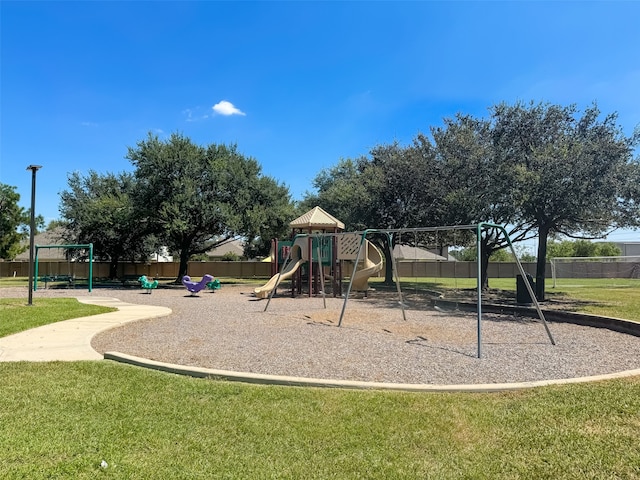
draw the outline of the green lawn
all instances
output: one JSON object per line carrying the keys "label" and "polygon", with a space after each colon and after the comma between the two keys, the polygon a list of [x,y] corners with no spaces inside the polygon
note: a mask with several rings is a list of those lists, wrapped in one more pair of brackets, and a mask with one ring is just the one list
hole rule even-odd
{"label": "green lawn", "polygon": [[[640,321],[640,279],[568,279],[559,281],[555,289],[550,278],[545,286],[546,296],[550,301],[567,299],[575,301],[575,306],[570,310],[586,313],[622,318],[635,321]],[[401,279],[402,291],[427,290],[443,291],[459,289],[476,289],[476,279],[472,278],[455,279],[451,278],[412,278],[406,277]],[[511,278],[490,279],[490,289],[515,292],[516,288],[515,279]],[[370,285],[376,288],[388,288],[382,286],[383,278],[370,280]]]}
{"label": "green lawn", "polygon": [[[0,477],[4,479],[95,478],[134,479],[165,478],[177,479],[210,478],[257,479],[276,478],[459,479],[525,479],[640,478],[640,450],[637,445],[640,428],[640,377],[596,383],[539,388],[517,392],[483,394],[390,392],[247,385],[183,377],[105,361],[93,362],[0,363]],[[614,316],[636,315],[633,305],[640,294],[638,286],[607,286],[590,284],[557,288],[563,294],[595,300],[597,308],[611,308]],[[89,307],[74,300],[66,304],[38,304],[28,307],[25,299],[4,301],[0,308],[0,324],[37,318],[46,322],[87,314],[79,309]],[[436,286],[424,281],[424,288],[447,287],[445,281]]]}
{"label": "green lawn", "polygon": [[[245,385],[177,376],[109,362],[0,363],[0,469],[5,479],[83,478],[170,479],[213,478],[371,479],[544,478],[640,478],[640,449],[636,448],[640,423],[640,378],[495,394],[425,394]],[[109,465],[105,470],[100,467],[102,459]]]}
{"label": "green lawn", "polygon": [[6,299],[0,298],[0,337],[48,324],[64,320],[114,311],[117,309],[93,305],[83,304],[72,298],[32,298],[32,306],[28,306],[28,299]]}

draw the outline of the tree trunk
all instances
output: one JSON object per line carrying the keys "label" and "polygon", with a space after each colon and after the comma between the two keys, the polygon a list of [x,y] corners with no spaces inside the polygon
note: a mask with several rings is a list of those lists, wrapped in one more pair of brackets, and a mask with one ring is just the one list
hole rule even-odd
{"label": "tree trunk", "polygon": [[492,253],[483,245],[481,253],[481,289],[484,291],[488,290],[489,286],[488,279],[488,269],[489,259]]}
{"label": "tree trunk", "polygon": [[537,252],[536,275],[536,298],[540,301],[545,301],[545,285],[546,263],[547,246],[548,240],[549,230],[548,226],[538,226],[538,247]]}
{"label": "tree trunk", "polygon": [[118,257],[114,257],[112,256],[110,260],[109,267],[109,279],[112,280],[116,279],[118,275],[118,269],[119,259]]}
{"label": "tree trunk", "polygon": [[189,256],[187,249],[180,249],[180,261],[178,275],[174,283],[177,284],[181,284],[182,277],[187,274],[187,271]]}
{"label": "tree trunk", "polygon": [[381,238],[384,247],[383,250],[385,258],[385,278],[384,285],[394,285],[393,270],[393,261],[392,257],[393,253],[393,247],[392,243],[388,241],[388,237],[386,235]]}

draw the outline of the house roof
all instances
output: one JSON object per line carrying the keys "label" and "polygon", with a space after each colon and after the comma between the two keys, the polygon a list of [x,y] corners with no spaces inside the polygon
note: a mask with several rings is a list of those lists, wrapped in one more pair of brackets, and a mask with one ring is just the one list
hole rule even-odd
{"label": "house roof", "polygon": [[345,226],[343,222],[340,221],[325,211],[321,207],[317,206],[311,210],[289,223],[292,228],[336,228],[344,231]]}
{"label": "house roof", "polygon": [[[62,237],[63,230],[60,228],[55,228],[55,229],[38,233],[34,237],[34,245],[63,245],[67,243]],[[61,248],[47,248],[45,249],[39,249],[38,254],[39,260],[66,260],[65,249]],[[26,250],[15,257],[15,261],[29,261],[29,238],[25,242]]]}
{"label": "house roof", "polygon": [[243,239],[234,239],[229,241],[215,247],[207,252],[207,255],[211,257],[221,257],[230,252],[235,254],[241,257],[244,255],[244,243],[245,243]]}
{"label": "house roof", "polygon": [[444,257],[422,248],[414,247],[407,245],[395,245],[393,252],[394,257],[399,260],[426,260],[447,261],[447,258]]}

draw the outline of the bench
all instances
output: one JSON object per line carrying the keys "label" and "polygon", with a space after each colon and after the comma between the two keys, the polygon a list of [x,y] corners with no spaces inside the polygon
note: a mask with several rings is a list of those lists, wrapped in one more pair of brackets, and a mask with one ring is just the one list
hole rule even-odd
{"label": "bench", "polygon": [[39,280],[45,284],[45,290],[47,287],[48,283],[59,282],[65,282],[69,286],[75,286],[75,277],[71,275],[53,275],[51,276],[47,275],[39,278]]}
{"label": "bench", "polygon": [[120,279],[121,282],[123,287],[128,286],[139,286],[140,284],[140,280],[139,282],[140,275],[138,274],[133,274],[129,275],[123,275]]}

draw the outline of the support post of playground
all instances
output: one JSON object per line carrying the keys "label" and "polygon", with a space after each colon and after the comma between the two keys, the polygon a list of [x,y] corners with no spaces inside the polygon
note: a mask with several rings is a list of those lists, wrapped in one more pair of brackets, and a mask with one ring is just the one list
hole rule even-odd
{"label": "support post of playground", "polygon": [[[556,344],[547,322],[534,291],[529,282],[525,281],[525,285],[530,296],[533,302],[540,319],[542,321],[549,339],[552,345],[556,345]],[[499,229],[504,234],[516,262],[519,271],[523,278],[526,278],[526,273],[517,255],[514,247],[504,227],[497,225],[487,224],[485,223],[484,225]]]}

